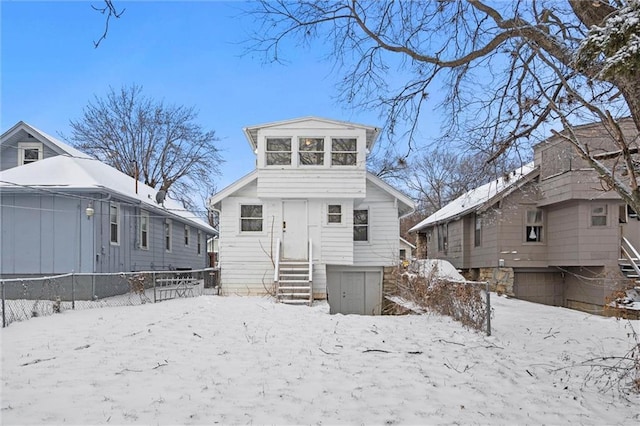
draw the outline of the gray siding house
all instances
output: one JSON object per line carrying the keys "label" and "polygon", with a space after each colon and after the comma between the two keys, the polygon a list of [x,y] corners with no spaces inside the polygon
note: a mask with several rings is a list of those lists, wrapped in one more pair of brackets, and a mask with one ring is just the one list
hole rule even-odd
{"label": "gray siding house", "polygon": [[[526,300],[598,313],[614,291],[634,282],[620,272],[630,260],[622,258],[623,248],[640,247],[640,223],[638,215],[626,206],[617,193],[604,187],[597,174],[566,141],[558,137],[552,137],[534,147],[534,162],[496,180],[470,191],[416,225],[409,231],[417,234],[418,257],[447,259],[470,279],[488,281],[499,291]],[[616,150],[600,124],[590,124],[573,128],[577,135],[588,143],[593,153]],[[631,120],[622,120],[620,124],[627,137],[638,137]]]}
{"label": "gray siding house", "polygon": [[271,294],[288,303],[311,303],[313,299],[329,299],[331,313],[381,314],[384,269],[397,266],[399,259],[399,218],[414,211],[412,200],[366,170],[366,158],[379,134],[375,127],[314,117],[307,117],[244,128],[250,148],[256,155],[256,170],[214,195],[210,201],[210,208],[219,213],[219,253],[222,292],[228,294]]}
{"label": "gray siding house", "polygon": [[[168,198],[158,204],[155,190],[97,160],[84,155],[70,155],[56,151],[55,155],[0,171],[0,268],[1,278],[51,275],[72,272],[116,272],[179,269],[200,269],[208,266],[207,240],[217,232],[205,222],[184,209],[179,203]],[[17,154],[9,148],[3,148],[3,152],[11,152],[14,159]],[[21,136],[14,140],[8,137],[9,144],[25,138]],[[19,133],[27,126],[21,123]],[[43,153],[47,152],[43,139]]]}
{"label": "gray siding house", "polygon": [[59,155],[64,154],[81,158],[91,158],[90,156],[63,142],[22,121],[20,121],[0,136],[0,171]]}

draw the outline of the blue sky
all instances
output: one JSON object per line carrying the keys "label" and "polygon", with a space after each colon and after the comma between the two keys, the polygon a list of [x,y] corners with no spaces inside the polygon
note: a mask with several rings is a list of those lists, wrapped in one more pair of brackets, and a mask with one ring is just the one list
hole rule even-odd
{"label": "blue sky", "polygon": [[115,6],[127,9],[120,19],[111,21],[108,36],[97,49],[92,45],[104,31],[104,18],[91,8],[91,4],[101,5],[101,1],[2,1],[0,5],[1,27],[1,93],[0,128],[3,132],[21,120],[57,137],[70,134],[68,120],[81,118],[83,108],[96,95],[103,98],[110,86],[118,90],[124,85],[142,85],[146,96],[178,105],[193,106],[199,110],[198,122],[205,128],[216,131],[225,162],[217,187],[221,189],[254,169],[254,157],[241,129],[247,126],[311,115],[378,126],[384,123],[376,111],[353,111],[337,103],[335,83],[340,76],[333,69],[333,64],[325,59],[321,44],[288,51],[288,65],[263,64],[259,54],[245,55],[243,46],[254,23],[252,17],[242,14],[242,3],[209,1],[151,2],[147,1],[127,2],[115,1]]}

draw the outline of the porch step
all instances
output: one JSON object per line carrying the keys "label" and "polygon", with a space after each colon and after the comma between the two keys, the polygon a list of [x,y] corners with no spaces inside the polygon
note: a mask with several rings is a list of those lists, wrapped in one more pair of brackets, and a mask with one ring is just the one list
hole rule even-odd
{"label": "porch step", "polygon": [[309,280],[309,262],[305,260],[281,260],[279,263],[279,269],[276,298],[279,302],[287,304],[311,304],[312,298],[312,284]]}

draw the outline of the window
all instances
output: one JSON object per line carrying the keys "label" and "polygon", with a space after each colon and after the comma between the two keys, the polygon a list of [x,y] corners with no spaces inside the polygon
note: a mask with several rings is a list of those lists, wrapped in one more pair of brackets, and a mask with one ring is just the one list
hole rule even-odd
{"label": "window", "polygon": [[591,226],[607,226],[607,205],[600,205],[592,207],[591,212]]}
{"label": "window", "polygon": [[119,236],[120,214],[120,208],[118,204],[110,203],[110,243],[116,245],[120,243]]}
{"label": "window", "polygon": [[201,231],[198,231],[197,234],[197,255],[201,255],[202,253],[202,235]]}
{"label": "window", "polygon": [[139,229],[140,233],[139,237],[140,247],[142,249],[148,250],[149,246],[148,244],[149,226],[149,216],[148,212],[141,211],[140,218],[140,224]]}
{"label": "window", "polygon": [[291,138],[266,138],[266,165],[291,165]]}
{"label": "window", "polygon": [[332,140],[332,144],[331,165],[348,166],[356,165],[357,155],[357,139],[353,138],[334,138]]}
{"label": "window", "polygon": [[324,138],[299,138],[299,165],[324,165]]}
{"label": "window", "polygon": [[354,241],[368,241],[368,229],[369,225],[368,214],[368,210],[354,210]]}
{"label": "window", "polygon": [[400,260],[406,260],[406,249],[401,249],[400,248],[399,253]]}
{"label": "window", "polygon": [[165,249],[167,252],[171,252],[172,246],[172,222],[170,219],[166,219],[164,229],[165,227],[164,237],[165,235]]}
{"label": "window", "polygon": [[263,205],[241,205],[240,226],[241,232],[261,232],[263,229]]}
{"label": "window", "polygon": [[342,223],[341,205],[328,205],[328,213],[327,222],[330,224],[337,224]]}
{"label": "window", "polygon": [[437,229],[438,243],[438,251],[442,252],[446,252],[448,247],[448,224],[444,223],[446,224],[442,224],[438,225]]}
{"label": "window", "polygon": [[525,242],[543,242],[543,214],[542,210],[538,209],[530,209],[526,211],[525,238]]}
{"label": "window", "polygon": [[23,143],[18,143],[18,164],[23,165],[38,161],[43,158],[43,149],[41,143],[29,143],[25,142]]}
{"label": "window", "polygon": [[185,225],[184,228],[184,242],[185,246],[189,246],[190,244],[190,229],[188,225]]}
{"label": "window", "polygon": [[476,215],[475,216],[475,224],[474,241],[474,245],[475,247],[479,247],[481,246],[482,226],[482,221],[480,216]]}

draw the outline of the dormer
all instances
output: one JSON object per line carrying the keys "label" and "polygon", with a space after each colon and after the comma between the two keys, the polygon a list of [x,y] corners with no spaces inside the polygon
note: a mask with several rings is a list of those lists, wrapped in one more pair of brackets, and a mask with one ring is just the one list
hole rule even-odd
{"label": "dormer", "polygon": [[260,197],[325,197],[330,194],[340,197],[360,198],[365,196],[366,188],[366,159],[378,136],[380,130],[375,127],[314,117],[306,117],[297,119],[276,122],[244,128],[244,132],[255,156],[258,173],[258,192]]}
{"label": "dormer", "polygon": [[248,127],[243,129],[253,151],[256,155],[258,169],[268,168],[285,169],[308,168],[324,169],[339,168],[366,169],[366,158],[377,138],[380,129],[374,127],[314,117],[307,117],[297,119],[277,122]]}

